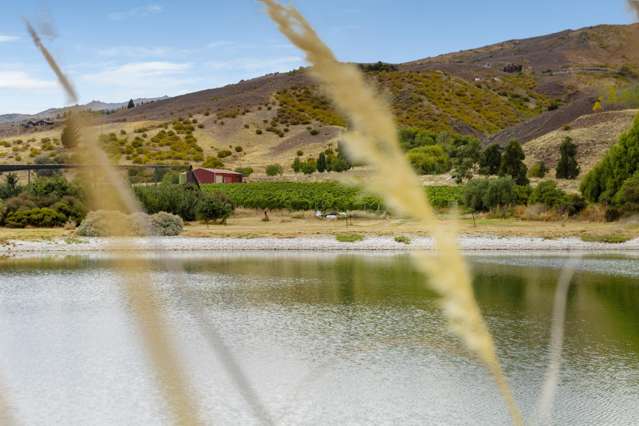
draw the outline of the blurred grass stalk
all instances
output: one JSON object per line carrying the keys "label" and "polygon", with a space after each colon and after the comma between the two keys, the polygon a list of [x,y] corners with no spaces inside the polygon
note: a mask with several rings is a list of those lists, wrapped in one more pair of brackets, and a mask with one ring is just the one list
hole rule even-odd
{"label": "blurred grass stalk", "polygon": [[441,226],[426,198],[422,187],[400,148],[395,123],[389,108],[366,82],[362,74],[354,65],[339,63],[331,51],[320,39],[311,26],[295,8],[281,5],[274,0],[261,0],[266,6],[269,14],[281,31],[292,43],[305,52],[307,60],[313,65],[311,72],[335,104],[350,120],[352,130],[344,136],[352,156],[373,166],[376,172],[368,182],[369,190],[379,194],[396,213],[415,219],[430,229],[437,246],[434,256],[424,253],[416,253],[413,257],[416,267],[427,275],[430,286],[442,296],[442,306],[450,328],[487,367],[494,377],[507,406],[514,424],[524,424],[498,360],[493,340],[476,303],[467,266],[458,248],[454,230]]}
{"label": "blurred grass stalk", "polygon": [[[190,397],[188,383],[180,367],[179,358],[169,335],[167,326],[162,315],[161,306],[153,290],[148,261],[137,255],[127,258],[115,256],[114,267],[121,273],[125,283],[125,290],[132,311],[136,316],[146,349],[151,360],[164,397],[167,402],[175,423],[181,425],[194,425],[199,424],[196,407]],[[119,210],[130,214],[141,211],[134,196],[122,178],[97,143],[97,135],[89,130],[88,119],[77,113],[69,119],[77,135],[75,154],[82,164],[98,166],[91,169],[91,178],[104,183],[99,192],[94,190],[94,186],[88,185],[90,204],[93,209]],[[33,27],[25,20],[26,25],[34,43],[56,75],[71,103],[76,104],[78,100],[75,90],[53,57],[43,44]],[[122,239],[113,243],[110,248],[131,251],[137,248],[135,240]],[[114,235],[128,234],[124,228],[131,225],[120,223],[109,224]],[[85,141],[80,149],[80,141]]]}

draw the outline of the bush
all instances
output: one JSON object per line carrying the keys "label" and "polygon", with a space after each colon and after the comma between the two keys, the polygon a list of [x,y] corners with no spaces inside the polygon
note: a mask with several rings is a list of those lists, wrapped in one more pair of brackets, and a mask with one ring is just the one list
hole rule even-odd
{"label": "bush", "polygon": [[448,172],[451,168],[451,163],[447,153],[445,152],[444,148],[439,145],[431,145],[411,149],[406,156],[417,173],[423,175],[442,174]]}
{"label": "bush", "polygon": [[221,220],[221,223],[225,223],[227,218],[231,215],[234,210],[234,206],[227,196],[221,192],[217,191],[215,192],[203,194],[196,207],[196,217],[197,219],[206,223],[213,221]]}
{"label": "bush", "polygon": [[217,153],[217,157],[220,159],[223,159],[231,156],[232,154],[233,153],[229,150],[222,150]]}
{"label": "bush", "polygon": [[15,211],[7,214],[4,220],[5,226],[15,228],[23,228],[27,226],[38,227],[56,227],[63,226],[67,221],[65,215],[50,208],[34,208],[32,209],[24,210],[24,209]]}
{"label": "bush", "polygon": [[533,190],[530,196],[529,201],[530,204],[542,204],[547,207],[552,208],[559,208],[566,202],[566,193],[558,187],[554,181],[545,180],[539,183]]}
{"label": "bush", "polygon": [[500,208],[520,203],[519,190],[510,176],[493,179],[474,179],[467,183],[464,188],[464,205],[469,209],[473,211],[488,211],[500,207]]}
{"label": "bush", "polygon": [[61,200],[51,205],[52,209],[64,215],[67,220],[72,222],[79,223],[83,220],[87,213],[87,209],[83,202],[77,198],[70,196],[64,196]]}
{"label": "bush", "polygon": [[183,229],[183,222],[181,218],[177,216],[163,212],[150,216],[143,213],[136,213],[131,215],[127,215],[118,211],[110,211],[100,210],[89,213],[76,230],[77,235],[88,237],[129,236],[172,236],[179,235]]}
{"label": "bush", "polygon": [[271,176],[282,175],[283,173],[283,169],[281,165],[277,164],[271,164],[267,166],[266,167],[266,172],[267,176]]}
{"label": "bush", "polygon": [[545,177],[545,176],[548,171],[548,170],[544,161],[539,161],[532,166],[529,171],[528,174],[529,177],[541,178]]}
{"label": "bush", "polygon": [[356,234],[339,234],[341,235],[336,235],[336,240],[339,242],[348,243],[352,243],[359,242],[364,240],[364,237],[360,235]]}
{"label": "bush", "polygon": [[213,157],[207,157],[207,158],[202,165],[202,167],[206,168],[215,169],[224,168],[224,164],[219,158]]}
{"label": "bush", "polygon": [[407,245],[409,245],[411,244],[411,240],[409,237],[403,236],[398,236],[394,237],[394,239],[395,242]]}
{"label": "bush", "polygon": [[252,173],[253,175],[254,171],[252,167],[239,167],[234,170],[238,173],[240,173],[244,176],[242,177],[249,177]]}
{"label": "bush", "polygon": [[152,235],[165,236],[177,236],[183,231],[184,223],[181,217],[176,215],[164,212],[160,212],[151,216],[151,225]]}

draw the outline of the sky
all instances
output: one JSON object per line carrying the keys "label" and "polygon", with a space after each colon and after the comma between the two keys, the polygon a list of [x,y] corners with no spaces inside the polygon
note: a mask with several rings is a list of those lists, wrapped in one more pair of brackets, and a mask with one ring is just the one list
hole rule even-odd
{"label": "sky", "polygon": [[[31,42],[24,28],[23,16],[31,21],[73,82],[83,104],[92,100],[120,102],[139,97],[173,96],[199,90],[222,86],[268,73],[286,71],[305,65],[304,56],[281,36],[265,13],[263,5],[255,0],[109,0],[2,0],[0,19],[0,113],[33,113],[67,104],[66,100],[54,77]],[[625,0],[537,0],[528,2],[508,0],[468,0],[446,1],[418,0],[295,0],[294,4],[316,28],[321,37],[331,46],[340,60],[358,62],[403,62],[517,38],[522,38],[599,24],[624,24],[632,22],[633,16],[625,5]]]}

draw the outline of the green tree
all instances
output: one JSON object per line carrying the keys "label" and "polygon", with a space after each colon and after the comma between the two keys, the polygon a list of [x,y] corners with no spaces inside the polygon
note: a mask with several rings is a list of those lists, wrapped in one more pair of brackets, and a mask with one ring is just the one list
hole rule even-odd
{"label": "green tree", "polygon": [[635,212],[639,211],[639,173],[637,173],[625,181],[617,194],[616,193],[615,202],[625,211]]}
{"label": "green tree", "polygon": [[595,202],[612,203],[624,182],[636,173],[639,169],[639,119],[636,118],[631,129],[620,137],[618,143],[611,147],[605,156],[585,177],[582,181],[580,188],[583,195],[588,201]]}
{"label": "green tree", "polygon": [[301,164],[301,171],[305,174],[310,175],[314,173],[317,169],[317,164],[315,160],[316,159],[310,158]]}
{"label": "green tree", "polygon": [[283,169],[281,165],[277,164],[271,164],[266,166],[266,172],[267,176],[271,176],[282,175],[283,173]]}
{"label": "green tree", "polygon": [[485,149],[481,154],[479,162],[479,173],[483,175],[498,175],[500,166],[503,148],[497,144],[492,144]]}
{"label": "green tree", "polygon": [[526,185],[530,182],[527,177],[527,168],[523,161],[525,157],[521,144],[513,139],[506,147],[502,155],[499,172],[499,176],[511,176],[517,185]]}
{"label": "green tree", "polygon": [[321,173],[325,172],[327,169],[327,161],[326,156],[324,152],[322,152],[321,154],[320,152],[317,162],[317,171]]}
{"label": "green tree", "polygon": [[134,99],[130,99],[129,103],[128,101],[127,109],[130,109],[135,108],[136,105],[135,104],[133,100]]}
{"label": "green tree", "polygon": [[457,183],[461,183],[466,179],[470,179],[473,177],[475,169],[480,157],[481,150],[479,141],[472,138],[459,138],[453,141],[449,154],[452,164],[452,175]]}
{"label": "green tree", "polygon": [[10,173],[5,176],[4,182],[0,186],[0,199],[6,199],[17,196],[22,190],[22,189],[19,183],[17,175],[13,173]]}
{"label": "green tree", "polygon": [[560,146],[560,159],[557,165],[556,172],[556,177],[562,179],[574,179],[579,175],[580,171],[576,158],[577,150],[577,146],[572,141],[571,137],[566,137]]}
{"label": "green tree", "polygon": [[299,157],[296,157],[293,162],[292,164],[292,168],[295,173],[299,173],[301,171],[302,165],[301,161],[300,161]]}
{"label": "green tree", "polygon": [[210,193],[203,193],[196,207],[196,218],[208,224],[210,222],[220,220],[222,224],[226,223],[226,219],[231,215],[234,210],[234,206],[227,196],[221,192],[217,191]]}

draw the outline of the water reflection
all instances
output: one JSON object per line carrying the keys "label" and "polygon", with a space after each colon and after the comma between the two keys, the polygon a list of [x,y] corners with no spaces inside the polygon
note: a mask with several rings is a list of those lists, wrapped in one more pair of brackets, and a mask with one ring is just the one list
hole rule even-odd
{"label": "water reflection", "polygon": [[[184,255],[189,282],[187,288],[177,288],[159,258],[152,261],[156,283],[205,419],[225,424],[253,423],[249,413],[189,316],[185,292],[191,292],[205,308],[207,318],[219,328],[273,414],[282,424],[508,424],[508,416],[488,375],[448,333],[433,294],[426,290],[405,255],[319,254],[275,254],[217,255],[190,253]],[[159,424],[167,419],[119,286],[108,256],[93,255],[32,259],[5,259],[0,261],[0,370],[6,377],[12,403],[24,424]],[[557,424],[634,424],[639,415],[639,276],[634,256],[588,256],[574,278],[568,301],[563,369],[555,410]],[[527,416],[531,416],[546,362],[550,315],[557,277],[564,258],[543,256],[482,256],[471,256],[476,294],[495,338],[507,374]]]}

